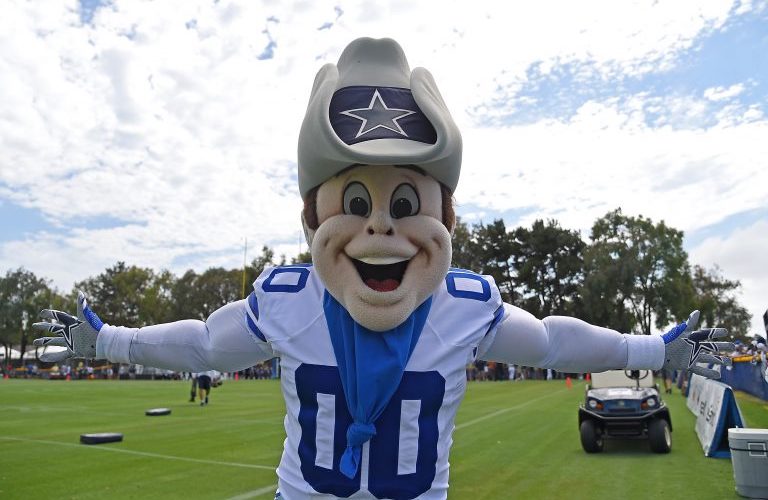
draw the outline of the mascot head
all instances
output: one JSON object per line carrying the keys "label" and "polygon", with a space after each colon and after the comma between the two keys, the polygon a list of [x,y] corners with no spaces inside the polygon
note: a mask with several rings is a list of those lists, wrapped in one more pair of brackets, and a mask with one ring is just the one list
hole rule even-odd
{"label": "mascot head", "polygon": [[300,191],[305,204],[302,219],[316,269],[330,294],[347,309],[356,322],[371,330],[384,331],[398,326],[431,294],[446,274],[451,260],[451,233],[455,220],[451,198],[460,174],[462,142],[460,134],[447,109],[429,72],[421,67],[411,71],[402,49],[394,40],[361,38],[348,45],[336,65],[325,64],[316,77],[300,133],[298,151],[298,175]]}

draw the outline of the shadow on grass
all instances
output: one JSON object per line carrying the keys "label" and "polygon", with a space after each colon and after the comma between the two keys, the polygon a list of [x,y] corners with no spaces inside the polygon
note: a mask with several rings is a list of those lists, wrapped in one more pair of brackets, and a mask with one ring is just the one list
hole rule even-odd
{"label": "shadow on grass", "polygon": [[650,455],[658,455],[651,451],[649,443],[647,439],[607,439],[605,443],[603,454],[613,455],[630,456],[636,455],[639,456],[646,457]]}
{"label": "shadow on grass", "polygon": [[635,457],[642,459],[654,456],[664,456],[664,454],[659,454],[652,452],[647,439],[606,439],[603,451],[598,453],[586,453],[579,446],[578,450],[574,450],[574,456],[595,458],[598,459],[602,458],[609,459],[619,457]]}

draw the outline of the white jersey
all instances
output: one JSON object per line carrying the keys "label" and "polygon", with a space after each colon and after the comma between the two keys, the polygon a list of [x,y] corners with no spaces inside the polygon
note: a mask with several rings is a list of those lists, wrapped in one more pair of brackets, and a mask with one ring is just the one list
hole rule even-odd
{"label": "white jersey", "polygon": [[350,480],[339,471],[339,462],[346,445],[345,433],[352,420],[348,410],[323,308],[325,288],[311,266],[287,266],[267,269],[254,284],[254,291],[249,298],[249,327],[254,335],[269,343],[281,360],[281,383],[287,409],[285,424],[287,437],[278,471],[280,493],[286,498],[352,498],[443,499],[448,495],[448,457],[456,413],[466,389],[465,365],[473,360],[478,344],[501,317],[503,309],[498,290],[491,278],[453,269],[433,295],[429,315],[405,370],[399,387],[375,425],[378,434],[363,446],[362,465],[356,477]]}

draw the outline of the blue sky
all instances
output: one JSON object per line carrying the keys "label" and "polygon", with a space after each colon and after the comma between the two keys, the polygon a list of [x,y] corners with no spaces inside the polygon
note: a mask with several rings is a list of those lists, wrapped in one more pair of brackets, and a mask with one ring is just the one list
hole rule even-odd
{"label": "blue sky", "polygon": [[755,331],[768,304],[768,205],[765,201],[768,170],[762,167],[768,154],[768,8],[765,1],[719,0],[708,2],[559,2],[467,5],[461,2],[420,2],[414,5],[361,1],[316,2],[294,4],[225,0],[144,2],[72,0],[8,5],[0,22],[0,213],[0,270],[25,266],[65,289],[119,261],[176,271],[240,265],[245,237],[254,255],[264,243],[290,256],[298,252],[301,233],[295,157],[297,134],[315,72],[324,63],[335,62],[346,43],[359,36],[392,36],[402,44],[412,65],[431,70],[464,136],[464,167],[457,194],[458,213],[470,223],[503,217],[508,226],[529,225],[535,218],[552,218],[586,236],[594,219],[615,208],[661,220],[685,232],[692,263],[720,267],[726,277],[743,281],[742,301],[755,317]]}
{"label": "blue sky", "polygon": [[[608,78],[592,65],[581,61],[567,61],[542,71],[543,62],[535,62],[530,65],[520,83],[520,89],[514,92],[515,109],[487,121],[488,125],[528,124],[545,119],[569,119],[588,101],[616,98],[621,103],[628,97],[643,93],[650,99],[664,99],[670,96],[695,96],[703,99],[706,90],[718,87],[728,88],[735,85],[744,85],[744,90],[739,94],[737,102],[741,105],[755,104],[764,114],[768,100],[768,33],[766,29],[767,20],[764,14],[730,19],[721,29],[704,34],[686,50],[680,53],[674,66],[663,71],[652,71],[639,74],[613,74]],[[691,126],[699,127],[716,124],[716,113],[728,105],[733,104],[733,100],[710,101],[705,120],[692,123],[679,122],[671,125],[680,127]],[[648,126],[656,126],[664,113],[649,112],[646,117]],[[510,102],[508,93],[499,88],[498,108]]]}

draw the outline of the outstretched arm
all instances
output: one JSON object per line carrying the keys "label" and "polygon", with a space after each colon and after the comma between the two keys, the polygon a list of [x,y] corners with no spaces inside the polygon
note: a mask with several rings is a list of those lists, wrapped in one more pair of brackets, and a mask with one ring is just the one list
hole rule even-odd
{"label": "outstretched arm", "polygon": [[216,311],[204,322],[197,320],[187,320],[139,328],[118,327],[104,324],[88,307],[82,294],[78,300],[78,318],[61,312],[46,310],[42,313],[43,318],[50,319],[54,323],[36,323],[36,328],[55,333],[60,336],[36,339],[35,345],[58,345],[67,347],[67,351],[54,355],[57,359],[42,357],[44,361],[57,361],[71,357],[107,359],[114,362],[133,363],[179,371],[203,371],[211,369],[222,371],[234,371],[242,369],[274,356],[270,346],[253,335],[248,328],[246,319],[247,303],[243,300],[228,304]]}
{"label": "outstretched arm", "polygon": [[[675,369],[688,369],[712,378],[718,378],[720,373],[696,366],[696,362],[728,363],[724,359],[711,354],[729,348],[732,344],[725,342],[710,342],[727,334],[724,329],[716,329],[693,331],[698,320],[698,311],[693,312],[688,321],[679,325],[663,336],[653,335],[623,335],[613,330],[595,326],[575,318],[554,316],[540,320],[523,310],[505,303],[504,316],[497,329],[485,338],[478,348],[478,356],[484,359],[524,365],[555,369],[567,372],[597,372],[613,369],[659,369],[665,366]],[[706,344],[707,350],[701,348],[701,344]]]}

